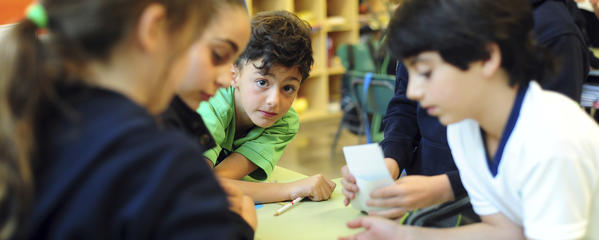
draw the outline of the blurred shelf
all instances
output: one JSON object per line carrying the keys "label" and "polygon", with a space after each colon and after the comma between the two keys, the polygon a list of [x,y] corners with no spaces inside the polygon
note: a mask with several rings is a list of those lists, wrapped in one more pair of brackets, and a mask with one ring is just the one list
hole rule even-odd
{"label": "blurred shelf", "polygon": [[325,22],[326,30],[329,32],[345,31],[349,31],[354,30],[352,25],[347,17],[341,16],[328,16]]}
{"label": "blurred shelf", "polygon": [[331,75],[341,75],[345,73],[346,71],[344,67],[342,66],[338,66],[334,67],[330,67],[328,70],[328,74]]}
{"label": "blurred shelf", "polygon": [[335,32],[348,31],[352,31],[353,29],[353,28],[350,24],[346,23],[344,24],[327,24],[327,32]]}
{"label": "blurred shelf", "polygon": [[319,76],[323,75],[323,71],[318,69],[313,69],[310,73],[309,77],[311,78],[315,77],[319,77]]}

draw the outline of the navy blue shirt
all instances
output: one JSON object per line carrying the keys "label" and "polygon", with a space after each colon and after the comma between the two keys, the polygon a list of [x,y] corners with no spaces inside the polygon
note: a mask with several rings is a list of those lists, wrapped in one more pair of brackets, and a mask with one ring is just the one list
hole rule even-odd
{"label": "navy blue shirt", "polygon": [[31,239],[253,239],[253,231],[239,216],[229,211],[227,199],[208,166],[196,158],[202,155],[203,150],[197,141],[178,132],[159,128],[154,117],[143,108],[121,95],[111,91],[96,88],[71,87],[62,89],[58,95],[62,97],[63,107],[58,109],[49,108],[38,123],[37,152],[34,170],[36,196],[27,228],[20,233]]}
{"label": "navy blue shirt", "polygon": [[552,76],[542,80],[538,79],[544,89],[560,92],[577,102],[580,101],[583,83],[586,79],[589,71],[589,52],[585,42],[581,31],[575,22],[573,13],[569,11],[568,4],[574,4],[572,0],[529,0],[533,6],[534,27],[533,32],[539,44],[547,49],[557,59],[557,68]]}

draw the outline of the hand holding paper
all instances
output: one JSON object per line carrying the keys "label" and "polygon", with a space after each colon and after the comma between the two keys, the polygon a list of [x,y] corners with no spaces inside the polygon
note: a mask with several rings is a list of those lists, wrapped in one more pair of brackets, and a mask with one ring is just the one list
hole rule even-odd
{"label": "hand holding paper", "polygon": [[371,192],[376,189],[394,184],[394,182],[389,173],[384,161],[382,150],[378,144],[368,144],[364,145],[361,145],[345,147],[343,149],[349,171],[353,174],[356,179],[356,183],[360,190],[356,193],[356,197],[351,202],[353,207],[359,210],[365,211],[380,210],[385,208],[375,207],[370,207],[366,205],[366,201],[368,200]]}

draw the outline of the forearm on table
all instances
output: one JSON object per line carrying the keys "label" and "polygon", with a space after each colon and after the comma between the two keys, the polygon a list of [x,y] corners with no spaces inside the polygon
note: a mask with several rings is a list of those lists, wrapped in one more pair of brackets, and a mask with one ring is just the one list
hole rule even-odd
{"label": "forearm on table", "polygon": [[228,156],[214,168],[214,171],[217,176],[226,178],[235,179],[240,179],[246,176],[256,170],[259,167],[253,163],[248,159],[244,156],[238,153],[233,153]]}
{"label": "forearm on table", "polygon": [[259,203],[265,203],[286,201],[289,200],[290,194],[289,195],[290,188],[287,183],[275,183],[253,182],[232,179],[222,178],[220,179],[227,182],[232,183],[241,189],[244,193],[252,198],[254,202]]}

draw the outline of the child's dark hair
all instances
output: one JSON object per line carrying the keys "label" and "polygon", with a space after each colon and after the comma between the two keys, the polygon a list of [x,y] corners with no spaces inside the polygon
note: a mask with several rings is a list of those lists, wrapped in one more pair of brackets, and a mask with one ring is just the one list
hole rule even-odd
{"label": "child's dark hair", "polygon": [[[10,233],[5,232],[8,222],[13,230],[26,214],[34,192],[33,177],[30,164],[36,149],[36,124],[44,107],[57,105],[55,90],[58,83],[83,81],[81,70],[91,61],[104,62],[108,60],[113,48],[126,37],[135,26],[144,9],[151,4],[159,4],[165,7],[166,13],[165,20],[170,31],[176,34],[189,24],[193,24],[194,36],[199,36],[212,16],[216,0],[191,1],[181,0],[40,0],[42,15],[47,17],[47,24],[39,26],[30,19],[25,19],[4,30],[0,48],[0,210],[0,238],[9,237]],[[36,32],[42,27],[48,32],[46,41],[40,41]]]}
{"label": "child's dark hair", "polygon": [[533,17],[529,1],[521,0],[405,0],[401,6],[397,9],[390,23],[388,43],[391,52],[400,59],[412,57],[426,51],[437,51],[443,60],[463,70],[467,70],[471,62],[489,59],[488,44],[493,43],[497,44],[501,53],[501,65],[510,75],[509,86],[520,85],[525,85],[532,80],[541,81],[552,67],[552,62],[545,50],[537,47],[533,39],[532,31],[533,27]]}
{"label": "child's dark hair", "polygon": [[311,39],[311,26],[305,21],[300,19],[292,13],[285,11],[271,11],[257,14],[252,20],[251,25],[251,35],[250,40],[245,50],[237,60],[235,64],[240,69],[246,62],[262,59],[262,64],[255,67],[261,70],[263,74],[267,74],[273,65],[278,64],[288,67],[298,66],[300,72],[302,76],[302,81],[308,77],[314,61],[312,54]]}

